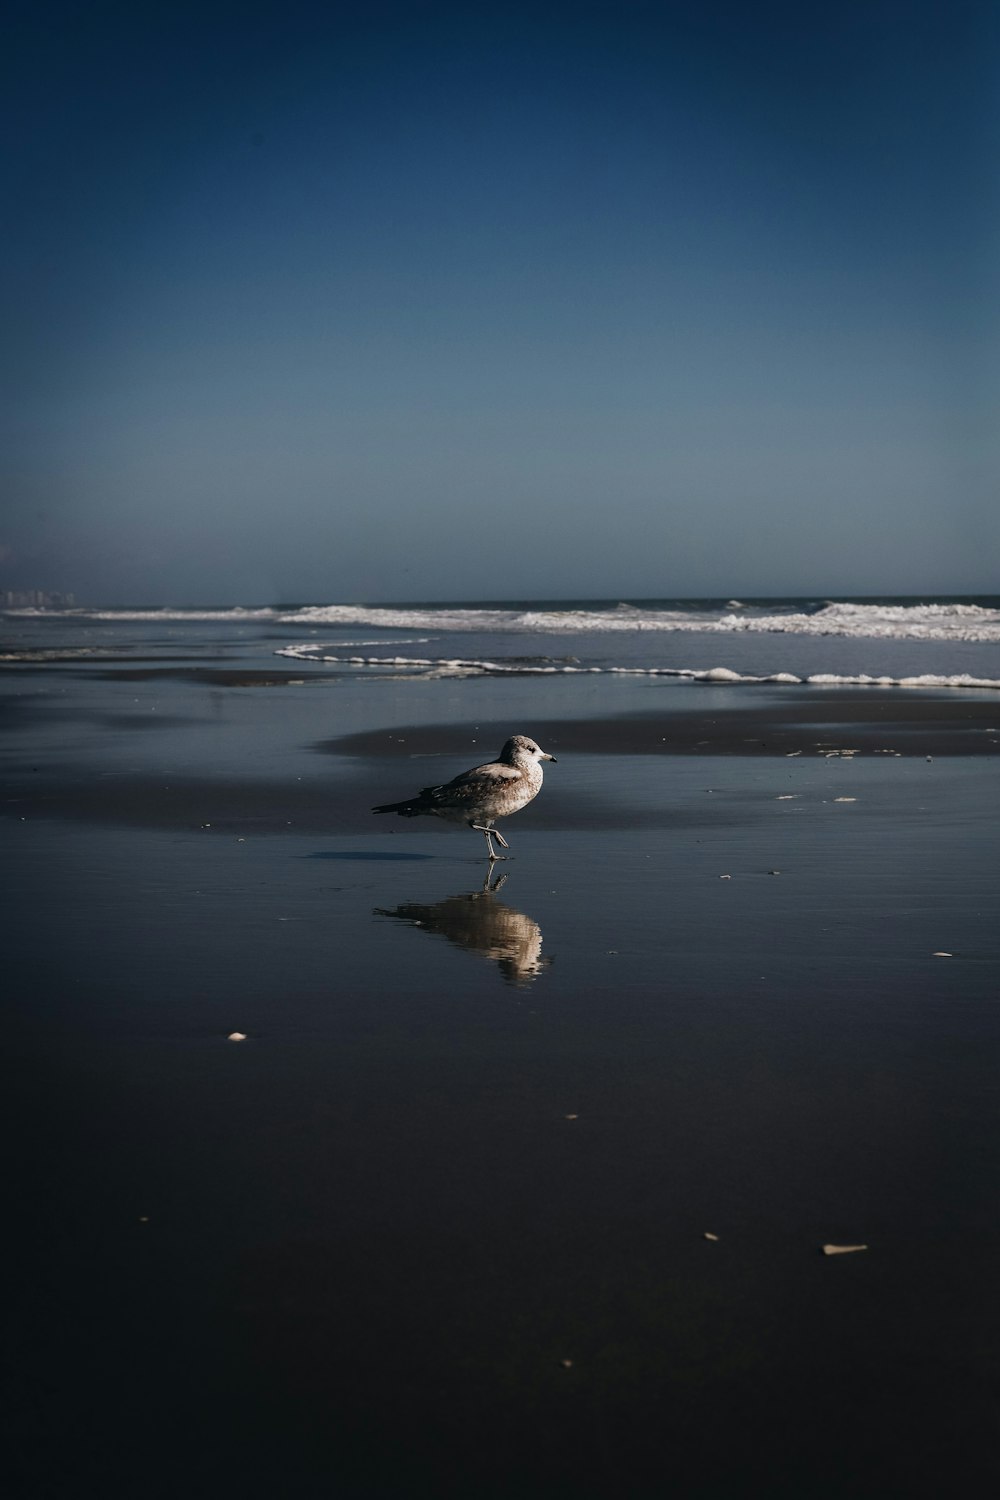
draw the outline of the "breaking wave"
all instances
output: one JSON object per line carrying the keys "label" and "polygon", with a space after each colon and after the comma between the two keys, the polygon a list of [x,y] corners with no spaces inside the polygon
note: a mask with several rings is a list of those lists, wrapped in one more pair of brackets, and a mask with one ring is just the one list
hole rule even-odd
{"label": "breaking wave", "polygon": [[965,602],[900,603],[791,600],[754,605],[731,599],[721,606],[700,601],[669,601],[669,606],[597,603],[591,606],[520,608],[513,607],[312,605],[286,609],[272,607],[203,609],[8,610],[18,616],[118,622],[269,623],[300,628],[360,626],[371,629],[560,634],[636,632],[760,633],[924,641],[1000,642],[1000,608]]}
{"label": "breaking wave", "polygon": [[303,661],[373,669],[411,676],[434,677],[583,675],[663,677],[720,685],[746,684],[895,687],[925,689],[953,688],[980,689],[1000,689],[1000,679],[982,678],[966,674],[924,674],[902,677],[821,673],[804,676],[781,672],[759,675],[742,673],[723,667],[705,669],[655,667],[599,666],[562,662],[496,661],[476,658],[345,655],[315,643],[302,643],[278,649],[274,654]]}
{"label": "breaking wave", "polygon": [[578,633],[654,631],[729,633],[745,632],[915,640],[1000,642],[1000,609],[960,603],[898,605],[830,602],[811,609],[753,607],[731,602],[740,612],[700,607],[695,603],[685,607],[661,609],[621,604],[614,607],[561,609],[417,608],[369,607],[337,605],[304,608],[278,617],[282,623],[322,626],[364,625],[395,629],[426,629],[469,632]]}

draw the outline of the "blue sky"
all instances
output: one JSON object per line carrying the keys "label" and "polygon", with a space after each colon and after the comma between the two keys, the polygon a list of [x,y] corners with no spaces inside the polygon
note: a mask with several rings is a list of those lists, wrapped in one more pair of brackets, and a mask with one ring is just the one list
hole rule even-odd
{"label": "blue sky", "polygon": [[15,150],[5,170],[3,415],[0,587],[47,586],[103,603],[986,591],[997,589],[997,17],[986,3],[650,4],[551,6],[180,4],[30,6],[15,18],[2,95]]}

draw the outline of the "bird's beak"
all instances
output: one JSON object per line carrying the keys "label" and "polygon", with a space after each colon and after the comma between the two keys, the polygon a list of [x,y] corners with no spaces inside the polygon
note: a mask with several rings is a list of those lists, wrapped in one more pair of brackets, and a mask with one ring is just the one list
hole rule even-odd
{"label": "bird's beak", "polygon": [[541,759],[556,762],[556,757],[550,754],[543,752]]}

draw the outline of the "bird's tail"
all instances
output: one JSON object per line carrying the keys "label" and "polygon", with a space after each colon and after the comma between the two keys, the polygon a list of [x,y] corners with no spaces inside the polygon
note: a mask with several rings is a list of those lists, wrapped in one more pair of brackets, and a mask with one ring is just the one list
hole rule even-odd
{"label": "bird's tail", "polygon": [[386,813],[396,813],[401,816],[414,817],[426,810],[420,798],[372,807],[372,812],[377,814]]}

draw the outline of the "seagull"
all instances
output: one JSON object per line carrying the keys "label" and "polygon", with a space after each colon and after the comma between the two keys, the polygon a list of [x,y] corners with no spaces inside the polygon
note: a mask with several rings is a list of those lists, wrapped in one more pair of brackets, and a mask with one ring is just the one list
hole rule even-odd
{"label": "seagull", "polygon": [[494,825],[496,819],[516,813],[529,803],[541,789],[543,780],[542,761],[555,761],[555,757],[541,750],[536,742],[524,735],[515,735],[506,741],[497,760],[465,771],[446,784],[424,788],[418,796],[405,801],[373,807],[373,813],[393,812],[406,817],[432,815],[456,823],[466,823],[472,830],[484,832],[490,862],[505,858],[494,851],[492,836],[505,850],[510,847]]}

